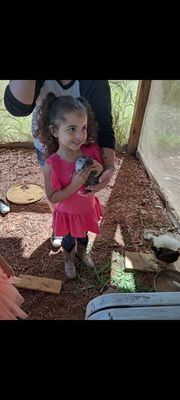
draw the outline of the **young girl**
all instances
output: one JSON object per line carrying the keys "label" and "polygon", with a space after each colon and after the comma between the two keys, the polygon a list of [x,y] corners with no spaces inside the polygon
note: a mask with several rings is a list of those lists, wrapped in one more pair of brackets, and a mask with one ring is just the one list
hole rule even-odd
{"label": "young girl", "polygon": [[27,315],[20,307],[23,302],[23,298],[18,291],[14,286],[15,283],[19,281],[19,279],[13,276],[14,274],[13,270],[12,269],[9,264],[5,261],[3,257],[0,254],[0,320],[16,320],[17,318],[22,319],[23,319],[27,318]]}
{"label": "young girl", "polygon": [[[87,253],[88,237],[88,231],[98,234],[99,230],[98,223],[102,214],[101,206],[98,199],[93,192],[87,192],[84,185],[91,172],[96,170],[98,176],[103,170],[102,161],[99,149],[95,142],[97,127],[92,112],[88,103],[82,98],[74,98],[70,96],[65,96],[55,97],[54,93],[49,93],[39,109],[38,116],[38,126],[37,135],[46,148],[48,157],[46,161],[45,170],[45,189],[47,197],[52,203],[57,203],[53,213],[53,231],[56,236],[62,236],[62,246],[64,254],[65,264],[65,274],[70,279],[76,279],[76,271],[74,262],[75,254],[75,247],[77,243],[77,254],[87,267],[93,268],[95,264]],[[93,164],[75,173],[75,161],[80,155],[93,157]]]}

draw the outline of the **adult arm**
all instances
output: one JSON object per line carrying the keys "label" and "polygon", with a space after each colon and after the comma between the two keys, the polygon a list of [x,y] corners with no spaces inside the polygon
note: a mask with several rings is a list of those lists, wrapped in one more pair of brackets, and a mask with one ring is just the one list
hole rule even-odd
{"label": "adult arm", "polygon": [[4,99],[5,106],[6,108],[12,115],[17,116],[26,116],[32,113],[33,110],[36,104],[36,100],[39,94],[41,85],[41,81],[31,80],[11,80],[7,86],[5,90]]}
{"label": "adult arm", "polygon": [[91,106],[94,113],[99,126],[98,137],[98,143],[101,149],[104,166],[105,170],[99,179],[99,184],[93,187],[94,191],[98,191],[102,189],[107,186],[110,181],[112,177],[114,172],[115,156],[115,137],[113,128],[112,115],[111,95],[109,83],[107,80],[95,80],[91,81],[81,81],[82,91],[82,95],[87,98]]}
{"label": "adult arm", "polygon": [[26,105],[30,105],[33,103],[34,97],[35,92],[36,80],[11,80],[9,85],[12,95],[20,102]]}
{"label": "adult arm", "polygon": [[[101,150],[104,151],[105,149],[104,155],[106,158],[106,160],[104,162],[104,171],[100,177],[99,178],[99,183],[95,185],[91,186],[88,186],[87,189],[93,191],[93,192],[97,192],[103,189],[108,185],[112,178],[114,174],[115,170],[114,164],[115,156],[115,151],[111,149],[106,148]],[[107,161],[107,165],[106,163]]]}

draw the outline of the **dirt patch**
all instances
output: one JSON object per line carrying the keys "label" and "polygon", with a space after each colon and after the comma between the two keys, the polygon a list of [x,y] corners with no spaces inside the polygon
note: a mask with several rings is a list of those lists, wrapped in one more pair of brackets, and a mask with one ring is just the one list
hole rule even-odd
{"label": "dirt patch", "polygon": [[[144,229],[168,230],[173,228],[162,202],[155,192],[145,172],[137,159],[126,154],[117,153],[116,162],[116,173],[110,185],[99,193],[98,196],[104,208],[104,215],[101,225],[101,236],[97,237],[90,234],[93,258],[97,266],[95,271],[89,271],[82,265],[77,263],[78,277],[76,281],[69,281],[65,279],[63,268],[63,259],[61,250],[53,252],[50,241],[51,231],[51,213],[47,204],[45,197],[36,203],[27,205],[16,205],[11,203],[11,212],[5,216],[1,216],[0,232],[1,236],[0,245],[0,251],[3,256],[14,269],[17,276],[22,273],[63,280],[62,290],[58,296],[40,292],[19,289],[25,300],[23,308],[29,315],[29,319],[52,320],[83,320],[87,304],[91,299],[103,293],[108,287],[111,272],[110,268],[111,260],[116,252],[123,255],[125,251],[149,252],[149,245],[143,238]],[[17,183],[37,183],[43,186],[43,178],[33,149],[10,149],[0,148],[0,197],[4,198],[10,186]]]}

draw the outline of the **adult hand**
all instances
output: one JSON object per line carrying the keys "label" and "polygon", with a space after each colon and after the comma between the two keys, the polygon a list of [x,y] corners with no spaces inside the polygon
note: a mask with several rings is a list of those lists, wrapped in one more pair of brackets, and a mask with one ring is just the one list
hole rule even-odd
{"label": "adult hand", "polygon": [[100,164],[97,160],[93,160],[92,169],[92,171],[96,171],[96,175],[95,176],[97,177],[102,173],[104,169],[102,165],[103,164]]}
{"label": "adult hand", "polygon": [[111,180],[113,176],[115,169],[113,166],[111,167],[107,167],[99,178],[99,183],[97,185],[89,186],[85,189],[90,190],[94,193],[99,191],[105,188]]}

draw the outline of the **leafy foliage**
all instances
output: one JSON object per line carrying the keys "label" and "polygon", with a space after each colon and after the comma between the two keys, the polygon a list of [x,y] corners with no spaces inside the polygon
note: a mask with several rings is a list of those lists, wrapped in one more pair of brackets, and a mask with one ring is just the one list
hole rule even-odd
{"label": "leafy foliage", "polygon": [[118,81],[108,81],[110,82],[112,97],[112,103],[113,125],[114,127],[116,140],[118,144],[123,145],[127,143],[128,141],[130,128],[134,109],[136,94],[138,81],[132,81],[120,80]]}

